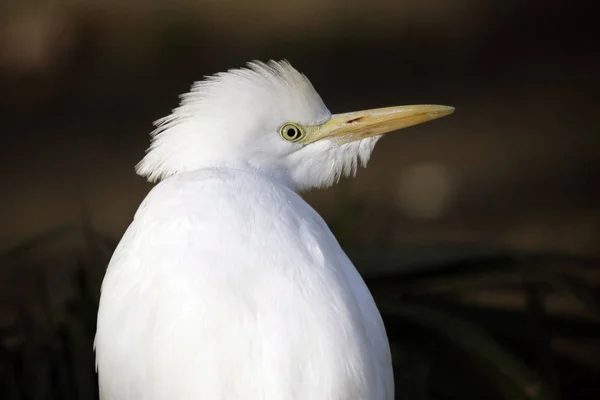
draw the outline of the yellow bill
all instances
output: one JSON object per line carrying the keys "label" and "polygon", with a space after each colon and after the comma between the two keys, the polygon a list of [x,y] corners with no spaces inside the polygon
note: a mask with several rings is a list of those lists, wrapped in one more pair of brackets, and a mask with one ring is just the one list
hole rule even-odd
{"label": "yellow bill", "polygon": [[321,125],[312,127],[306,138],[306,144],[323,139],[329,139],[341,143],[346,143],[383,134],[429,121],[449,115],[455,111],[454,107],[439,105],[410,105],[381,108],[333,115],[330,120]]}

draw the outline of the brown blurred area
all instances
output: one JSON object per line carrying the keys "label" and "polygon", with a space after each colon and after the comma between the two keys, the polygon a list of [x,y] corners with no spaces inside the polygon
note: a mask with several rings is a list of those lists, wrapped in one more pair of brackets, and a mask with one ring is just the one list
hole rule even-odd
{"label": "brown blurred area", "polygon": [[[149,2],[138,0],[56,0],[49,2],[0,2],[0,116],[2,135],[0,154],[2,191],[0,203],[0,252],[13,247],[27,238],[66,222],[89,221],[97,230],[118,240],[151,185],[133,172],[147,147],[153,121],[168,114],[194,80],[226,69],[243,66],[249,60],[287,59],[309,77],[333,113],[400,104],[430,103],[453,105],[457,111],[450,117],[395,133],[378,143],[368,167],[336,188],[305,193],[304,197],[332,223],[351,214],[351,247],[365,248],[446,244],[543,251],[600,257],[600,125],[597,119],[600,61],[597,40],[600,35],[592,1],[490,0],[305,0],[301,2],[266,0],[160,0]],[[37,260],[44,260],[51,286],[58,288],[50,297],[58,308],[72,293],[64,266],[76,264],[69,250],[78,238],[70,238],[41,249]],[[3,315],[2,302],[25,303],[39,291],[28,268],[2,268],[0,275],[0,324],[17,311],[11,305]],[[598,347],[578,351],[596,362]]]}
{"label": "brown blurred area", "polygon": [[[347,184],[360,203],[358,244],[375,244],[384,236],[391,243],[459,242],[596,254],[600,240],[600,191],[597,177],[600,164],[596,99],[598,62],[590,3],[545,1],[371,1],[313,0],[302,2],[258,1],[92,1],[80,2],[63,0],[46,3],[3,4],[0,10],[0,102],[3,134],[1,179],[3,183],[0,242],[6,248],[25,237],[68,220],[79,219],[84,205],[97,228],[118,237],[127,225],[137,205],[150,187],[132,171],[148,144],[152,121],[168,113],[193,81],[253,59],[286,58],[309,77],[333,112],[397,104],[436,103],[453,105],[458,109],[453,117],[393,134],[378,145],[368,168]],[[324,215],[335,216],[335,190],[313,192],[305,195]]]}

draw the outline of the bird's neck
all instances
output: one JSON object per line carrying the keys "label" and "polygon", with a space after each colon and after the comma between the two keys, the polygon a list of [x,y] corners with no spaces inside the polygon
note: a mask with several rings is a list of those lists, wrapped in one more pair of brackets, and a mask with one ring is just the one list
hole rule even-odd
{"label": "bird's neck", "polygon": [[248,173],[256,176],[257,175],[277,183],[295,191],[292,179],[286,168],[269,168],[262,165],[255,165],[248,162],[237,160],[233,161],[224,161],[207,163],[207,165],[195,170],[198,171],[209,169],[217,169],[226,171]]}

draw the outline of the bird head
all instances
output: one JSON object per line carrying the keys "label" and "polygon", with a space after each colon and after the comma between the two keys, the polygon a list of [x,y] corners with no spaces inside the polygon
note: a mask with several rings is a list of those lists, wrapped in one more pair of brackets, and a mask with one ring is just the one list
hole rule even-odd
{"label": "bird head", "polygon": [[154,182],[172,175],[209,167],[249,168],[271,176],[296,190],[330,186],[342,176],[355,174],[359,164],[366,165],[377,141],[386,133],[448,115],[455,111],[452,107],[433,105],[399,106],[332,115],[306,76],[294,69],[287,61],[262,63],[255,61],[242,68],[220,73],[195,83],[189,93],[183,95],[180,105],[168,116],[157,121],[151,144],[146,155],[136,168],[137,173]]}

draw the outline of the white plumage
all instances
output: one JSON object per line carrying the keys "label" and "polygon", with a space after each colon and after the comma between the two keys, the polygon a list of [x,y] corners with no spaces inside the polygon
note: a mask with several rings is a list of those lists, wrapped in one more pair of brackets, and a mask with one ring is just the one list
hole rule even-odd
{"label": "white plumage", "polygon": [[358,163],[366,163],[381,133],[449,114],[453,110],[440,106],[398,107],[332,116],[306,77],[285,62],[251,63],[247,68],[221,73],[196,84],[170,116],[160,121],[147,154],[136,170],[151,180],[162,180],[145,198],[110,261],[102,287],[95,347],[102,400],[197,400],[201,399],[292,400],[390,400],[395,398],[391,359],[384,326],[370,292],[320,216],[295,191],[332,185],[340,176],[355,173]]}

